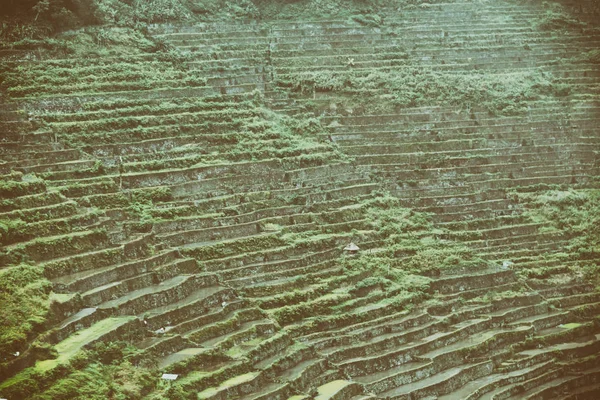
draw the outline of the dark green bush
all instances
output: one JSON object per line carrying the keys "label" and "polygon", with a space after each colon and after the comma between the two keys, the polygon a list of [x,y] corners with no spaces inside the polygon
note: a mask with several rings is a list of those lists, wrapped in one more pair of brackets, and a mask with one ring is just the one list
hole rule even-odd
{"label": "dark green bush", "polygon": [[45,279],[40,268],[30,265],[23,264],[0,271],[0,318],[3,322],[3,327],[0,331],[0,354],[9,354],[17,351],[24,352],[27,343],[36,333],[40,333],[44,327],[50,305],[49,296],[51,288],[51,283]]}

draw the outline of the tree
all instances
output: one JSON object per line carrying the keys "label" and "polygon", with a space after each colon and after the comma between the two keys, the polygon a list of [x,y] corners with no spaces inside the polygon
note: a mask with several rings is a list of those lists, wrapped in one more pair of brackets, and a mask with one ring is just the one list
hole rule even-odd
{"label": "tree", "polygon": [[41,0],[33,7],[33,11],[36,12],[35,22],[36,20],[37,22],[39,15],[48,11],[50,7],[50,3],[49,0]]}

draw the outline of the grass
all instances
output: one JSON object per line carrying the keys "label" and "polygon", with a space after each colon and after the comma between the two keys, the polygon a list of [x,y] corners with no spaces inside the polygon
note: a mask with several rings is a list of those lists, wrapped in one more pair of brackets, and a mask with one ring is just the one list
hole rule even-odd
{"label": "grass", "polygon": [[[600,250],[600,233],[599,229],[600,219],[600,189],[570,189],[566,190],[551,190],[528,193],[521,193],[515,194],[525,206],[525,214],[529,216],[535,221],[545,223],[549,227],[568,235],[574,236],[568,247],[570,255],[583,260],[594,257]],[[594,275],[590,273],[588,277]]]}
{"label": "grass", "polygon": [[197,370],[191,372],[184,377],[182,377],[179,381],[179,383],[192,382],[209,376],[213,374],[213,372],[197,371]]}
{"label": "grass", "polygon": [[318,396],[315,397],[315,400],[325,400],[331,398],[342,389],[347,386],[351,384],[351,383],[345,380],[335,380],[319,387],[318,390]]}
{"label": "grass", "polygon": [[559,326],[565,329],[572,329],[577,328],[583,325],[584,324],[578,323],[570,323],[566,324],[563,324]]}
{"label": "grass", "polygon": [[50,294],[51,284],[44,276],[40,268],[32,265],[20,264],[11,268],[0,270],[0,311],[3,327],[0,331],[0,354],[8,355],[18,351],[23,352],[30,340],[44,329],[50,308],[51,300]]}
{"label": "grass", "polygon": [[221,391],[225,390],[234,386],[242,384],[251,381],[260,375],[259,371],[251,372],[231,378],[223,382],[222,384],[215,388],[210,388],[205,390],[198,394],[198,399],[207,399]]}
{"label": "grass", "polygon": [[50,301],[58,303],[64,303],[74,298],[77,295],[74,293],[56,293],[52,292],[50,295]]}
{"label": "grass", "polygon": [[38,362],[35,367],[38,372],[45,372],[61,364],[65,364],[79,351],[85,346],[97,340],[107,333],[135,319],[135,316],[127,316],[125,317],[116,317],[108,318],[96,323],[88,328],[75,333],[56,345],[55,348],[58,354],[58,358],[51,360],[46,360]]}
{"label": "grass", "polygon": [[[460,243],[470,237],[459,232],[478,220],[452,225],[452,229],[437,229],[430,215],[407,209],[394,197],[375,192],[368,200],[354,198],[328,199],[329,190],[349,178],[334,176],[307,182],[300,195],[270,196],[289,183],[277,182],[260,189],[262,194],[241,194],[219,202],[203,192],[168,209],[157,208],[163,203],[175,201],[167,188],[121,191],[111,179],[124,174],[129,178],[160,176],[153,171],[172,172],[191,182],[205,166],[211,178],[220,178],[218,168],[246,161],[241,170],[259,161],[272,160],[282,172],[352,160],[326,138],[333,133],[320,122],[335,108],[346,115],[404,113],[408,108],[443,105],[443,109],[470,110],[473,124],[492,119],[480,118],[482,108],[493,115],[526,115],[532,102],[563,99],[570,93],[553,74],[537,69],[498,75],[475,72],[456,74],[419,66],[404,47],[395,45],[374,56],[393,66],[360,71],[349,63],[340,71],[314,68],[312,57],[290,60],[310,72],[273,75],[279,92],[301,108],[295,113],[275,112],[261,91],[233,96],[207,95],[196,89],[189,98],[175,98],[190,88],[202,88],[209,84],[208,74],[224,70],[191,70],[185,65],[191,58],[134,26],[139,22],[171,20],[237,21],[235,17],[276,17],[293,21],[329,18],[357,30],[382,29],[394,25],[382,11],[387,5],[400,10],[419,7],[419,0],[342,1],[338,0],[260,1],[190,1],[170,0],[130,1],[96,0],[98,19],[126,27],[100,26],[51,38],[15,43],[15,49],[41,46],[39,62],[3,63],[1,89],[8,97],[52,104],[44,110],[27,106],[28,115],[53,132],[63,145],[81,148],[86,157],[106,158],[109,163],[85,172],[86,176],[109,175],[110,184],[98,186],[99,191],[115,190],[116,195],[94,196],[95,187],[66,183],[64,193],[91,196],[77,200],[79,206],[95,205],[127,216],[126,227],[149,233],[153,224],[166,220],[208,218],[217,226],[227,217],[274,206],[305,206],[313,195],[327,194],[325,203],[305,208],[313,226],[302,232],[278,219],[264,219],[258,229],[270,234],[182,250],[197,258],[209,261],[217,273],[222,259],[227,257],[227,268],[272,262],[270,249],[285,246],[294,256],[343,247],[344,242],[355,241],[377,247],[377,252],[337,258],[333,276],[290,277],[296,290],[255,300],[253,306],[265,309],[284,327],[280,333],[343,326],[369,319],[369,312],[407,311],[433,296],[428,293],[429,283],[441,273],[463,271],[487,266],[474,250]],[[171,387],[161,387],[152,398],[147,394],[159,379],[151,368],[134,366],[121,359],[99,361],[101,351],[86,350],[86,345],[101,338],[103,334],[135,319],[131,317],[105,319],[53,346],[58,358],[39,362],[9,385],[35,380],[30,376],[51,376],[45,381],[31,383],[32,393],[8,398],[121,398],[182,399],[201,391],[199,398],[205,398],[257,378],[261,372],[248,372],[248,346],[252,355],[274,343],[258,338],[230,348],[221,358],[234,357],[245,369],[219,365],[212,373],[199,361],[181,366],[183,376]],[[51,293],[51,286],[38,266],[13,264],[0,272],[0,314],[10,326],[0,333],[0,352],[23,351],[34,338],[48,329],[47,320],[51,304],[63,306],[76,295]],[[586,259],[598,254],[598,221],[600,197],[595,191],[575,190],[547,191],[538,186],[527,193],[515,194],[532,220],[545,223],[544,232],[569,232],[576,236],[565,254]],[[18,197],[35,192],[43,193],[53,182],[34,178],[28,182],[15,172],[1,181],[1,208],[27,207]],[[33,242],[49,258],[74,247],[91,247],[90,242],[59,241],[49,238]],[[554,11],[543,16],[536,29],[566,30],[582,25]],[[0,221],[2,239],[14,240],[27,221]],[[321,386],[318,399],[329,398],[350,383],[341,379]],[[581,265],[573,268],[586,281],[598,280],[598,266]],[[593,50],[567,62],[597,63],[598,53]],[[490,293],[477,300],[488,302],[520,293]],[[544,278],[556,271],[531,269],[528,278]],[[56,267],[56,274],[78,269],[67,263]],[[236,55],[235,51],[222,52],[214,45],[214,57]],[[223,322],[211,325],[215,332],[230,328]],[[123,149],[123,164],[109,164]],[[105,151],[101,145],[121,144],[124,148]],[[370,59],[357,48],[356,63]],[[188,394],[172,389],[196,385]],[[239,193],[237,183],[226,188],[229,193]],[[481,138],[487,127],[483,126],[472,137]],[[152,146],[132,144],[156,139]],[[430,159],[430,167],[447,161]],[[580,326],[575,323],[562,326],[570,330]],[[171,140],[175,148],[163,151]],[[100,232],[91,239],[106,239]],[[67,179],[82,178],[73,172]],[[173,94],[173,98],[151,98]],[[338,202],[349,207],[336,209]]]}
{"label": "grass", "polygon": [[533,21],[537,28],[537,29],[549,31],[564,31],[575,28],[582,28],[586,26],[586,24],[578,19],[573,17],[568,10],[558,4],[555,3],[550,5],[550,9]]}
{"label": "grass", "polygon": [[467,72],[460,74],[437,71],[431,68],[407,65],[392,69],[358,72],[353,70],[335,71],[322,70],[310,72],[301,72],[278,78],[277,84],[294,91],[311,95],[316,91],[332,92],[338,95],[346,95],[339,100],[344,109],[360,107],[366,113],[377,113],[397,111],[407,107],[416,107],[441,104],[440,103],[469,108],[483,105],[492,115],[518,115],[526,110],[528,102],[541,99],[547,96],[564,96],[564,89],[551,74],[540,71],[515,72],[503,75],[495,75],[476,72]]}

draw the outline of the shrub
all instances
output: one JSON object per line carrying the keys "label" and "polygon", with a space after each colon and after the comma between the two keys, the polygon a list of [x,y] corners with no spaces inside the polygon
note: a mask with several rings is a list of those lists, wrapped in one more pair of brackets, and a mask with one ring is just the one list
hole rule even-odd
{"label": "shrub", "polygon": [[0,245],[6,245],[14,243],[20,240],[24,235],[24,230],[26,226],[25,222],[20,219],[13,219],[11,220],[0,220]]}
{"label": "shrub", "polygon": [[144,22],[151,23],[164,22],[176,20],[184,20],[190,18],[191,13],[181,0],[135,0],[126,2],[118,0],[95,0],[95,11],[94,15],[97,20],[106,23],[118,25],[132,25],[137,22]]}
{"label": "shrub", "polygon": [[14,180],[6,181],[0,181],[0,198],[5,198],[3,199],[11,198],[37,193],[44,191],[46,187],[44,182],[38,179],[34,179],[29,181],[18,181]]}
{"label": "shrub", "polygon": [[23,352],[29,339],[36,333],[40,333],[45,323],[50,305],[49,296],[51,288],[51,283],[45,279],[40,268],[31,265],[21,264],[0,272],[0,315],[4,325],[0,332],[0,354],[9,354],[18,351]]}
{"label": "shrub", "polygon": [[584,23],[571,17],[567,12],[557,7],[549,10],[541,17],[536,21],[537,28],[543,30],[561,30],[581,27],[586,25]]}

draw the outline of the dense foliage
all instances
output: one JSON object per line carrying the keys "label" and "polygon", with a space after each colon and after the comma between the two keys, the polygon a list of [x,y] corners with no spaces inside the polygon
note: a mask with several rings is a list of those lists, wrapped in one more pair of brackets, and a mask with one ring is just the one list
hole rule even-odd
{"label": "dense foliage", "polygon": [[[120,26],[141,27],[146,23],[228,20],[232,18],[261,19],[291,19],[295,18],[312,19],[316,15],[322,18],[347,18],[368,26],[377,26],[383,23],[383,14],[386,10],[397,11],[419,7],[429,7],[443,1],[435,0],[353,0],[349,1],[335,0],[242,0],[238,1],[218,0],[23,0],[4,0],[0,16],[0,45],[11,46],[18,42],[43,39],[54,33],[86,26],[107,24]],[[554,30],[583,26],[579,19],[597,15],[600,11],[596,2],[588,0],[579,0],[560,7],[554,4],[548,7],[547,13],[534,22],[542,29]],[[572,13],[579,17],[574,18]]]}
{"label": "dense foliage", "polygon": [[[519,194],[520,199],[528,206],[528,212],[535,220],[544,222],[567,237],[573,237],[568,247],[569,253],[583,261],[596,258],[600,255],[600,191],[593,189],[572,189],[570,190],[554,190],[543,193],[527,194]],[[597,267],[586,271],[588,277],[599,283]]]}
{"label": "dense foliage", "polygon": [[[212,228],[241,224],[258,209],[297,208],[299,214],[260,218],[255,223],[256,235],[221,242],[217,234],[202,246],[183,248],[178,256],[193,257],[203,263],[275,248],[291,249],[293,254],[335,248],[348,241],[369,243],[358,256],[331,259],[342,273],[328,277],[313,273],[282,278],[293,289],[252,300],[279,328],[289,325],[299,330],[361,317],[344,313],[364,304],[393,305],[394,310],[409,309],[433,298],[429,284],[443,273],[466,274],[493,266],[460,240],[475,242],[483,235],[470,225],[478,216],[437,227],[429,214],[402,207],[400,200],[381,190],[364,197],[329,199],[328,183],[309,188],[314,192],[304,193],[304,177],[275,177],[294,189],[284,194],[266,184],[264,192],[240,195],[235,176],[226,176],[217,197],[184,202],[158,180],[151,188],[123,189],[123,179],[160,171],[176,176],[191,171],[197,176],[184,178],[185,183],[221,178],[218,171],[238,163],[271,162],[294,174],[297,170],[330,164],[344,164],[353,157],[343,153],[332,138],[334,125],[324,126],[317,99],[329,96],[328,109],[339,108],[340,115],[400,113],[406,108],[443,105],[468,114],[468,123],[479,123],[474,110],[500,116],[525,116],[532,102],[568,101],[572,89],[545,69],[530,69],[500,74],[442,72],[415,63],[409,48],[394,46],[381,56],[392,65],[368,70],[356,68],[353,59],[342,54],[343,69],[273,75],[274,92],[283,92],[304,104],[294,113],[276,112],[261,91],[226,96],[210,91],[209,74],[189,66],[194,54],[179,52],[160,40],[152,40],[145,27],[150,23],[250,19],[341,18],[355,27],[382,28],[384,11],[431,7],[441,1],[397,0],[252,0],[12,0],[4,10],[7,20],[0,30],[0,47],[38,50],[41,61],[32,63],[8,62],[0,66],[0,90],[13,100],[42,102],[61,97],[52,107],[30,107],[27,112],[37,133],[48,133],[63,146],[82,149],[84,167],[72,170],[6,175],[0,183],[0,211],[10,213],[10,219],[0,218],[0,245],[9,247],[0,262],[10,267],[0,270],[0,322],[7,328],[0,330],[0,363],[6,364],[16,352],[39,351],[33,359],[49,361],[54,368],[46,372],[39,364],[2,383],[2,393],[10,398],[63,399],[176,399],[190,397],[180,385],[161,384],[156,364],[126,343],[97,344],[80,351],[68,361],[56,358],[56,346],[42,341],[57,297],[47,276],[74,273],[59,261],[44,271],[25,255],[26,246],[49,259],[75,248],[82,251],[109,240],[106,229],[92,229],[85,238],[59,237],[83,229],[106,215],[115,215],[126,234],[135,237],[153,232],[153,226],[211,220]],[[600,257],[600,193],[596,190],[556,190],[547,192],[513,193],[512,201],[527,208],[524,218],[542,224],[541,232],[559,233],[573,239],[561,257],[587,261]],[[111,156],[91,160],[99,148],[117,143],[147,143],[172,136],[185,141],[166,152],[158,149],[146,158],[124,153],[125,162],[112,162]],[[58,222],[29,211],[27,199],[16,205],[12,199],[33,194],[70,198]],[[559,32],[566,29],[583,29],[586,25],[565,13],[563,8],[552,7],[530,25],[536,29]],[[599,62],[597,49],[565,61],[583,64]],[[578,271],[588,281],[598,282],[598,267],[582,264]],[[209,356],[229,360],[242,353],[232,345]],[[185,374],[204,359],[199,357],[175,366]],[[233,319],[210,327],[216,331],[244,322]],[[94,259],[100,264],[113,265],[110,251]],[[433,154],[426,164],[406,166],[425,169],[438,166]],[[198,215],[201,203],[215,200],[216,207]],[[397,182],[415,187],[422,182],[399,176]],[[52,33],[83,27],[87,28],[49,38]],[[188,97],[168,96],[180,90],[194,92]],[[218,47],[209,54],[207,65],[218,58]],[[320,197],[334,209],[322,212]],[[158,247],[146,246],[145,253],[159,252]],[[488,140],[474,131],[474,142]],[[299,218],[287,226],[282,218]],[[165,202],[179,202],[176,207],[163,207]],[[530,278],[549,273],[532,271]],[[71,215],[76,207],[86,215]],[[231,372],[218,372],[219,380]],[[466,151],[465,159],[478,157]],[[423,149],[435,142],[423,142]]]}
{"label": "dense foliage", "polygon": [[[330,71],[303,73],[280,79],[278,83],[304,93],[318,91],[328,91],[338,94],[347,94],[355,97],[341,99],[341,103],[348,102],[371,114],[378,110],[395,109],[399,110],[405,107],[416,107],[443,103],[470,108],[483,105],[491,114],[510,115],[524,112],[528,101],[537,100],[545,96],[566,96],[569,92],[569,88],[556,82],[551,74],[542,72],[517,72],[505,75],[491,75],[483,73],[457,74],[434,71],[430,68],[405,65],[391,69],[368,72],[354,72],[351,67],[345,71]],[[378,101],[373,101],[374,96]]]}
{"label": "dense foliage", "polygon": [[23,352],[28,342],[35,334],[39,334],[43,330],[50,304],[49,296],[51,288],[50,282],[44,278],[39,268],[24,264],[0,271],[0,320],[2,324],[0,331],[0,354],[5,358],[18,351]]}

